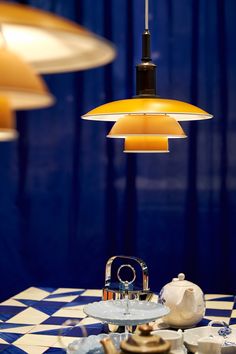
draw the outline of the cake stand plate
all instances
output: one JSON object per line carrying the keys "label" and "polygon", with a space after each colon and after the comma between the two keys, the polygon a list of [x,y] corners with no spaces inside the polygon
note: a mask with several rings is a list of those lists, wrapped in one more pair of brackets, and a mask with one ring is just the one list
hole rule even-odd
{"label": "cake stand plate", "polygon": [[166,315],[169,313],[169,308],[161,304],[146,301],[130,300],[128,302],[128,315],[126,312],[127,299],[123,299],[121,300],[112,300],[96,302],[91,303],[85,306],[83,310],[86,315],[94,318],[106,323],[122,326],[135,326],[139,324],[148,323]]}

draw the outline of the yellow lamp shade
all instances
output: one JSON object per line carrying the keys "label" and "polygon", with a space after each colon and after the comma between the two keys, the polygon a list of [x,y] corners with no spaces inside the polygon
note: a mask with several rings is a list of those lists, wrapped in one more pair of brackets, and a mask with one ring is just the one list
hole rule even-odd
{"label": "yellow lamp shade", "polygon": [[116,101],[115,101],[102,105],[92,110],[86,114],[81,117],[89,120],[116,121],[125,115],[130,114],[145,114],[154,115],[167,114],[171,117],[179,121],[200,120],[212,118],[213,116],[209,114],[203,110],[191,104],[176,100],[157,98],[134,98]]}
{"label": "yellow lamp shade", "polygon": [[166,115],[161,115],[157,116],[153,115],[126,115],[118,120],[113,126],[108,136],[110,138],[125,138],[131,136],[164,136],[170,138],[185,138],[186,136],[179,123],[175,119],[170,117]]}
{"label": "yellow lamp shade", "polygon": [[87,69],[105,64],[113,60],[115,56],[115,51],[112,45],[107,41],[93,34],[77,24],[60,17],[44,11],[22,5],[4,2],[0,2],[0,21],[2,31],[7,47],[14,51],[35,68],[37,72],[44,73],[53,73]]}
{"label": "yellow lamp shade", "polygon": [[52,105],[54,101],[53,96],[49,93],[45,84],[41,77],[36,74],[32,68],[19,57],[15,54],[8,50],[4,48],[0,48],[0,96],[6,97],[9,101],[12,109],[16,110],[21,109],[30,109],[46,107]]}
{"label": "yellow lamp shade", "polygon": [[130,136],[125,138],[124,148],[124,152],[129,153],[165,153],[169,152],[168,139],[167,137],[163,137],[143,136]]}
{"label": "yellow lamp shade", "polygon": [[15,127],[15,117],[14,112],[11,111],[11,108],[8,100],[3,97],[0,96],[0,142],[5,141],[13,140],[17,138],[18,134]]}

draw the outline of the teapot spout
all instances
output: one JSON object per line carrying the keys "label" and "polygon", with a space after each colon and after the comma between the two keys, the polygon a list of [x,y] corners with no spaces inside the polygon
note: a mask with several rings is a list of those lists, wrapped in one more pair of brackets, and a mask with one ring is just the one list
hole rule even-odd
{"label": "teapot spout", "polygon": [[192,318],[195,313],[197,312],[197,308],[195,299],[194,290],[193,288],[187,288],[184,293],[182,299],[178,305],[178,306],[181,310],[181,315],[184,319],[188,319]]}
{"label": "teapot spout", "polygon": [[106,338],[101,340],[101,343],[104,349],[105,354],[119,354],[119,353],[116,349],[111,339],[110,338]]}

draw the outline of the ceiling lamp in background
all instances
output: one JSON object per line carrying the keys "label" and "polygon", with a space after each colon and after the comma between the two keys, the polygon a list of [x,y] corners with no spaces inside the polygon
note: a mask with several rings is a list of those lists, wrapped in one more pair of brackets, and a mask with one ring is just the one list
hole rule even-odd
{"label": "ceiling lamp in background", "polygon": [[93,34],[77,24],[60,17],[44,11],[18,4],[4,2],[0,2],[0,22],[2,34],[7,47],[18,54],[35,68],[37,72],[44,73],[54,73],[88,69],[106,64],[113,60],[115,56],[115,49],[109,42]]}
{"label": "ceiling lamp in background", "polygon": [[35,73],[33,69],[18,56],[5,48],[0,48],[0,141],[7,141],[16,139],[18,136],[16,129],[14,110],[42,108],[48,107],[54,103],[54,98],[49,92],[42,78]]}
{"label": "ceiling lamp in background", "polygon": [[168,153],[169,149],[168,138],[159,136],[160,137],[152,136],[130,136],[125,138],[124,148],[124,152],[127,153]]}
{"label": "ceiling lamp in background", "polygon": [[17,55],[5,48],[0,48],[0,95],[8,100],[12,109],[14,110],[42,108],[50,106],[54,103],[54,98],[49,92],[42,78],[35,73],[34,70]]}
{"label": "ceiling lamp in background", "polygon": [[16,131],[15,115],[11,108],[9,101],[5,98],[4,97],[0,97],[0,142],[4,141],[8,141],[16,139],[18,136],[17,129]]}
{"label": "ceiling lamp in background", "polygon": [[[156,91],[156,65],[152,63],[150,45],[150,34],[148,24],[148,0],[145,0],[145,29],[142,35],[142,58],[141,63],[136,66],[136,94],[133,98],[111,102],[98,107],[94,109],[82,116],[82,119],[104,121],[118,121],[114,126],[116,132],[120,119],[127,123],[127,116],[133,117],[132,130],[137,123],[138,135],[148,136],[145,123],[140,125],[140,119],[149,120],[148,125],[151,131],[152,124],[155,128],[155,119],[158,121],[162,115],[169,119],[171,118],[179,121],[202,120],[214,117],[201,109],[191,104],[175,100],[159,98]],[[114,132],[113,128],[108,136],[109,138]],[[138,148],[138,141],[136,141],[136,148]],[[139,152],[141,152],[141,144],[140,146]],[[124,145],[128,145],[126,141]],[[155,152],[159,152],[158,148]],[[165,124],[168,124],[167,119]],[[164,123],[164,118],[162,118]]]}

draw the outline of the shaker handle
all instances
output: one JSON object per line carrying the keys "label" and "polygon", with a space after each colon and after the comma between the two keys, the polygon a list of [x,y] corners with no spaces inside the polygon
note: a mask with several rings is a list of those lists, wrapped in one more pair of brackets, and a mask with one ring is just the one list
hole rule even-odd
{"label": "shaker handle", "polygon": [[109,258],[106,264],[105,273],[105,287],[109,287],[111,283],[111,272],[112,264],[115,259],[127,259],[136,261],[138,263],[142,270],[143,286],[143,290],[145,291],[149,291],[149,281],[148,268],[145,262],[141,259],[136,257],[131,256],[127,256],[119,255],[118,256],[114,256]]}
{"label": "shaker handle", "polygon": [[208,326],[213,326],[215,324],[221,325],[221,326],[218,331],[218,334],[221,336],[225,337],[233,332],[232,331],[232,330],[226,322],[217,320],[213,320],[209,322]]}
{"label": "shaker handle", "polygon": [[223,327],[229,327],[229,326],[226,322],[218,320],[213,320],[209,322],[208,325],[208,326],[212,326],[216,324],[217,325],[221,325]]}

